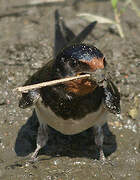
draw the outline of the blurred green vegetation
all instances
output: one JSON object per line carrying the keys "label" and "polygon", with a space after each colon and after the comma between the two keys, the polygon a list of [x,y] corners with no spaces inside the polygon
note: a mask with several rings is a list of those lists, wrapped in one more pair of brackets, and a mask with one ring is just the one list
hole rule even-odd
{"label": "blurred green vegetation", "polygon": [[[136,13],[139,18],[140,16],[140,11],[136,4],[134,0],[110,0],[110,5],[111,3],[112,10],[114,13],[114,18],[112,19],[100,16],[98,16],[94,14],[85,13],[81,13],[76,16],[78,16],[86,20],[91,22],[94,21],[98,21],[98,23],[104,23],[116,25],[114,26],[116,27],[121,38],[122,38],[126,37],[124,35],[123,29],[121,23],[121,19],[122,13],[123,15],[125,11],[128,7],[128,6],[133,9],[135,13]],[[102,1],[106,1],[104,0],[98,0],[97,2]],[[94,0],[92,0],[94,1],[96,1]]]}

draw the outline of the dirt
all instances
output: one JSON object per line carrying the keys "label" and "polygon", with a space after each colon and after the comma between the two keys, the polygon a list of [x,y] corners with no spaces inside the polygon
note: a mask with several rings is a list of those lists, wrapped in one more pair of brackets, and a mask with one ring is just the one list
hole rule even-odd
{"label": "dirt", "polygon": [[[65,3],[46,4],[33,6],[26,4],[30,1],[6,0],[1,0],[0,13],[0,106],[0,179],[5,180],[25,179],[44,180],[77,180],[84,179],[89,180],[93,179],[98,180],[102,179],[107,180],[140,180],[140,109],[140,49],[140,19],[129,6],[121,18],[125,39],[121,39],[117,33],[112,33],[108,25],[98,24],[91,34],[86,40],[87,43],[93,44],[103,52],[111,68],[114,75],[114,80],[121,93],[121,107],[122,111],[119,118],[111,114],[108,115],[108,123],[104,125],[105,142],[104,143],[104,150],[107,160],[104,164],[98,160],[98,153],[90,129],[77,135],[71,136],[65,136],[50,128],[49,140],[48,145],[40,151],[38,159],[35,163],[30,163],[29,159],[35,148],[36,135],[38,126],[38,122],[32,108],[23,110],[18,107],[18,99],[21,94],[14,94],[12,91],[13,88],[20,86],[35,72],[53,56],[54,38],[54,12],[57,8],[65,21],[68,27],[77,33],[88,24],[88,23],[76,16],[79,12],[88,12],[107,17],[113,18],[113,13],[109,1],[68,1]],[[140,4],[139,0],[135,1],[140,9]]]}

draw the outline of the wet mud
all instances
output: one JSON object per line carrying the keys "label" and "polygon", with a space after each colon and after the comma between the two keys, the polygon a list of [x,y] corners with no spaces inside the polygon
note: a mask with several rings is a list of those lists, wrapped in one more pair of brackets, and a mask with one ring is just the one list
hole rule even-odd
{"label": "wet mud", "polygon": [[[66,136],[49,127],[49,141],[47,147],[45,146],[39,153],[38,159],[35,163],[30,162],[30,157],[35,148],[38,124],[37,118],[33,108],[25,109],[18,108],[18,99],[21,94],[11,92],[13,88],[20,86],[35,72],[53,57],[54,39],[54,13],[57,8],[64,19],[68,27],[72,29],[76,34],[88,24],[88,23],[76,16],[77,13],[84,12],[88,12],[108,17],[113,19],[113,13],[109,1],[92,1],[88,0],[82,1],[68,1],[65,3],[54,3],[39,5],[26,5],[30,1],[6,0],[2,0],[0,8],[0,102],[0,179],[5,180],[25,179],[42,180],[78,180],[82,179],[91,180],[93,179],[98,180],[139,180],[140,178],[140,91],[140,19],[131,8],[127,9],[121,19],[125,35],[125,39],[121,39],[117,33],[112,33],[109,28],[109,25],[97,24],[97,25],[85,42],[94,45],[103,52],[112,71],[114,81],[119,89],[121,94],[121,114],[118,118],[112,114],[108,114],[108,121],[103,128],[105,137],[104,146],[104,152],[107,159],[106,164],[99,161],[99,153],[94,142],[94,138],[90,129],[79,134],[71,136]],[[140,9],[140,1],[135,1]]]}

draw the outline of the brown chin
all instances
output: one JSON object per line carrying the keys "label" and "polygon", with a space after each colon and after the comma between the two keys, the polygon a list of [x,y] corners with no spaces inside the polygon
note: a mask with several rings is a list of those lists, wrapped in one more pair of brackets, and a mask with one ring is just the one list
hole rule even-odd
{"label": "brown chin", "polygon": [[[65,83],[66,87],[66,89],[67,91],[75,94],[79,96],[82,96],[93,92],[97,86],[97,84],[93,82],[89,81],[89,79],[79,79],[77,80],[69,81]],[[103,69],[104,67],[104,57],[102,58],[94,58],[90,61],[80,59],[82,60],[79,60],[83,63],[87,64],[89,66],[89,70],[92,72],[93,72],[98,69]],[[79,73],[82,74],[84,73]]]}
{"label": "brown chin", "polygon": [[85,95],[93,92],[97,86],[95,82],[95,85],[92,81],[92,83],[87,79],[80,79],[71,81],[65,83],[66,87],[66,89],[67,91],[75,94],[79,96],[83,96]]}

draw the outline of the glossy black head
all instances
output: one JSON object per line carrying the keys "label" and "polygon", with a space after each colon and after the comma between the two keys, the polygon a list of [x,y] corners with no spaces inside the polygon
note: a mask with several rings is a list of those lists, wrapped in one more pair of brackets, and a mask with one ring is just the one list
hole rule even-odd
{"label": "glossy black head", "polygon": [[63,49],[57,56],[55,61],[54,66],[55,71],[63,77],[75,75],[78,73],[76,72],[90,71],[90,72],[100,68],[103,69],[106,63],[103,55],[100,50],[93,46],[84,44],[74,44]]}

